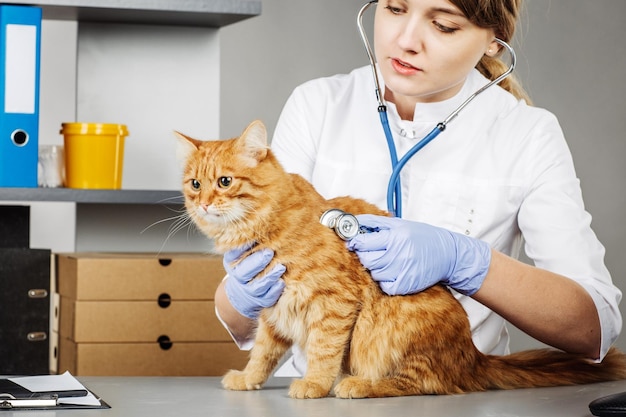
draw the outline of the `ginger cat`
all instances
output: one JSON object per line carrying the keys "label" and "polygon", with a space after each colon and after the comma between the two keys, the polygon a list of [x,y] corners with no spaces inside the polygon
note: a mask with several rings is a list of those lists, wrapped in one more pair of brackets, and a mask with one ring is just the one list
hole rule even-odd
{"label": "ginger cat", "polygon": [[550,349],[526,351],[505,356],[483,355],[473,344],[466,312],[446,287],[439,285],[417,294],[406,296],[386,296],[334,231],[319,223],[321,214],[332,207],[354,214],[368,213],[386,215],[383,211],[364,201],[348,197],[325,200],[301,176],[286,173],[268,148],[264,124],[257,121],[251,124],[239,138],[223,141],[200,141],[178,134],[186,162],[183,185],[187,212],[202,232],[214,240],[216,249],[220,252],[257,242],[252,251],[268,246],[276,252],[272,263],[280,262],[287,267],[283,277],[287,287],[275,306],[263,310],[259,319],[255,342],[248,364],[243,371],[228,371],[221,384],[228,390],[259,390],[286,351],[295,343],[302,348],[307,358],[307,371],[304,378],[293,381],[288,392],[291,398],[318,398],[328,396],[334,385],[334,395],[343,398],[353,398],[432,394],[448,394],[488,390],[580,384],[626,378],[626,359],[624,354],[613,348],[599,365],[580,356]]}

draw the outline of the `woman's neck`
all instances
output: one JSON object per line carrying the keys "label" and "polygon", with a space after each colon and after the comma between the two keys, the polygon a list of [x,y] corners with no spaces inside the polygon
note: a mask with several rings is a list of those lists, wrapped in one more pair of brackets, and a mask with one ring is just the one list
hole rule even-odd
{"label": "woman's neck", "polygon": [[416,103],[416,100],[409,97],[403,96],[397,96],[393,94],[390,90],[385,90],[385,100],[394,103],[401,120],[413,121]]}
{"label": "woman's neck", "polygon": [[463,81],[442,91],[426,96],[421,96],[421,97],[397,94],[386,88],[384,94],[385,101],[394,103],[401,119],[402,120],[413,121],[417,103],[431,103],[443,101],[450,99],[460,92],[465,83],[465,78]]}

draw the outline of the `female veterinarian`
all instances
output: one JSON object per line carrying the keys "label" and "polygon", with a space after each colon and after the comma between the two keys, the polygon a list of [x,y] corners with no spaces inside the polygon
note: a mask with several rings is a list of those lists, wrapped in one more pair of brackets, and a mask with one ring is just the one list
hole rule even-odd
{"label": "female veterinarian", "polygon": [[[509,341],[505,320],[542,342],[566,351],[584,354],[600,362],[621,331],[620,294],[604,264],[604,250],[590,226],[591,216],[586,212],[572,159],[557,119],[546,110],[530,106],[524,91],[512,76],[484,90],[464,105],[467,99],[507,70],[508,42],[512,39],[521,0],[380,0],[376,4],[374,34],[376,66],[356,69],[349,74],[314,80],[297,87],[283,109],[271,146],[286,169],[304,176],[326,198],[347,195],[362,198],[402,216],[390,218],[369,215],[357,216],[360,223],[378,231],[358,235],[347,243],[385,292],[391,295],[414,293],[440,282],[452,288],[469,316],[474,344],[485,354],[507,354]],[[272,259],[272,252],[259,252],[247,257],[234,268],[229,265],[243,253],[235,251],[224,255],[228,276],[216,293],[217,312],[241,348],[252,343],[254,323],[261,308],[274,305],[284,288],[281,264],[259,279],[251,281]],[[442,133],[408,160],[398,175],[398,185],[388,183],[395,163],[390,160],[390,151],[400,158],[436,128]],[[534,266],[516,261],[523,244]],[[437,125],[461,106],[452,123],[441,129]],[[381,104],[386,107],[387,137],[379,113]],[[291,365],[301,372],[304,365],[296,353]]]}

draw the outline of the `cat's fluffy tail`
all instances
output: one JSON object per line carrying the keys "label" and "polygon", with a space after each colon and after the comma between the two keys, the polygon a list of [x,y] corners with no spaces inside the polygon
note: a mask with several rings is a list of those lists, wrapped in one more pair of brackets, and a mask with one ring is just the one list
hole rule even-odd
{"label": "cat's fluffy tail", "polygon": [[487,356],[483,376],[484,389],[505,389],[543,387],[592,383],[596,382],[626,379],[626,354],[612,347],[602,362],[598,363],[583,358],[579,355],[570,354],[550,349],[541,349],[524,351],[504,356]]}

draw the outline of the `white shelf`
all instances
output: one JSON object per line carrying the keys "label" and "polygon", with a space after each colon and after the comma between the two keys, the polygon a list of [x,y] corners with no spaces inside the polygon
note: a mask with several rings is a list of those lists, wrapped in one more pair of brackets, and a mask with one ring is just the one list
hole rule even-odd
{"label": "white shelf", "polygon": [[196,26],[207,27],[221,27],[261,14],[261,0],[15,0],[2,1],[3,4],[32,5],[43,7],[43,19],[58,20],[72,20],[88,22],[107,22],[164,25]]}
{"label": "white shelf", "polygon": [[[43,85],[48,96],[74,97],[57,106],[57,101],[48,99],[40,109],[40,125],[45,117],[44,131],[56,134],[59,124],[72,118],[120,120],[132,127],[132,135],[125,152],[125,177],[128,183],[123,190],[103,190],[24,188],[0,188],[0,203],[30,205],[30,244],[34,247],[50,248],[55,252],[90,251],[143,252],[194,252],[207,250],[207,238],[191,229],[172,235],[183,217],[183,199],[171,160],[160,155],[170,144],[162,132],[177,128],[191,132],[198,131],[211,137],[217,137],[219,97],[219,28],[261,14],[262,0],[2,0],[3,4],[42,6],[46,35],[42,48]],[[132,140],[141,141],[148,137],[153,150],[148,155],[133,153]],[[189,106],[189,110],[180,110],[178,104],[169,101],[172,93]],[[165,168],[156,173],[143,164],[148,159]],[[150,122],[154,118],[161,121],[166,114],[171,122],[160,124]],[[121,111],[118,90],[125,94]],[[114,92],[107,90],[107,82],[117,86]],[[189,68],[180,69],[179,61],[184,61]],[[154,89],[155,80],[162,83]],[[117,62],[130,63],[122,67]],[[134,110],[141,107],[141,113]]]}
{"label": "white shelf", "polygon": [[0,188],[0,201],[53,202],[74,202],[80,204],[115,204],[182,205],[184,200],[181,192],[172,190],[106,190],[84,189],[58,188]]}

